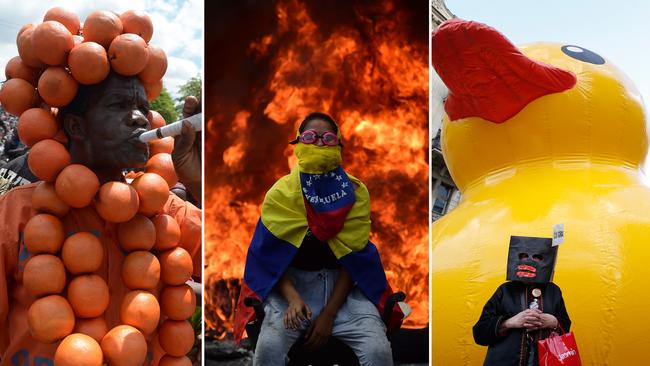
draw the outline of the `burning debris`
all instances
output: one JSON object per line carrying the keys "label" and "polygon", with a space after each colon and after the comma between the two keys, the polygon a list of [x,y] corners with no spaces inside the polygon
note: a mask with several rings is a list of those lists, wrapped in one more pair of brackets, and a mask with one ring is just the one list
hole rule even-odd
{"label": "burning debris", "polygon": [[404,291],[414,310],[404,326],[423,327],[428,321],[428,50],[428,20],[426,3],[411,1],[340,1],[331,2],[280,0],[274,2],[260,1],[207,3],[206,55],[207,121],[205,218],[206,222],[206,328],[218,339],[232,332],[233,312],[243,274],[246,251],[258,219],[264,194],[278,178],[288,173],[296,161],[287,142],[295,138],[296,125],[310,112],[323,111],[333,116],[339,124],[344,138],[343,163],[346,170],[367,184],[371,196],[372,222],[371,239],[379,249],[392,289]]}

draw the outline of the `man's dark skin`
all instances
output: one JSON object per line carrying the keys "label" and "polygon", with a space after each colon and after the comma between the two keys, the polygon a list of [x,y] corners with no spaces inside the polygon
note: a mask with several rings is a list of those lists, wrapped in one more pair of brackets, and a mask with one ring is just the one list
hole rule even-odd
{"label": "man's dark skin", "polygon": [[[175,136],[175,147],[172,153],[172,158],[175,169],[180,178],[182,176],[186,178],[181,180],[187,190],[195,200],[200,202],[201,194],[201,175],[196,176],[196,180],[191,180],[192,172],[201,172],[201,144],[200,133],[194,131],[189,122],[184,122],[181,135]],[[182,112],[184,118],[189,117],[201,111],[201,105],[199,100],[193,96],[189,96],[185,98]]]}
{"label": "man's dark skin", "polygon": [[[141,168],[145,166],[149,156],[148,144],[139,141],[138,136],[151,128],[146,116],[149,110],[149,106],[144,88],[137,77],[125,77],[112,72],[103,83],[85,90],[89,93],[85,106],[68,111],[63,120],[64,129],[69,139],[69,149],[73,163],[83,164],[95,172],[101,183],[123,180],[122,170],[128,168]],[[199,198],[201,191],[201,171],[200,152],[194,145],[196,137],[190,123],[184,121],[181,136],[177,138],[172,156],[179,179],[184,182],[192,194]]]}

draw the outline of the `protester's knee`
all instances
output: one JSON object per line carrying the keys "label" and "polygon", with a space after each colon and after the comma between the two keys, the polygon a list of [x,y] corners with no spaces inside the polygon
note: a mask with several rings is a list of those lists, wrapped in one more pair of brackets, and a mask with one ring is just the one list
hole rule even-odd
{"label": "protester's knee", "polygon": [[258,339],[255,352],[257,354],[266,354],[267,352],[276,353],[279,351],[277,350],[284,348],[285,343],[287,342],[285,333],[273,327],[264,327],[260,333]]}
{"label": "protester's knee", "polygon": [[355,352],[362,366],[388,366],[393,365],[392,356],[392,352],[390,344],[385,334],[376,334],[373,336],[366,337],[355,345]]}
{"label": "protester's knee", "polygon": [[370,365],[392,365],[392,352],[390,344],[385,336],[383,339],[378,339],[374,342],[369,342],[364,345],[366,352],[367,357]]}

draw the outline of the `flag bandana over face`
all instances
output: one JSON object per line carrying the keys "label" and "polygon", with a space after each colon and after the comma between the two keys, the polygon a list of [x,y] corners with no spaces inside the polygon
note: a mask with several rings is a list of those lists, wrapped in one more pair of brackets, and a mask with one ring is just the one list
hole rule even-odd
{"label": "flag bandana over face", "polygon": [[313,234],[321,241],[326,241],[336,235],[342,229],[347,216],[355,201],[354,187],[347,174],[340,165],[335,170],[321,174],[312,174],[300,172],[300,178],[309,227]]}
{"label": "flag bandana over face", "polygon": [[[370,200],[367,188],[360,180],[346,173],[340,165],[340,146],[318,146],[299,142],[296,146],[295,152],[299,162],[289,174],[279,179],[267,193],[262,205],[261,214],[247,253],[245,272],[235,316],[234,335],[236,343],[241,340],[246,324],[255,318],[254,309],[244,305],[245,298],[253,298],[264,301],[290,265],[309,229],[321,241],[326,243],[355,284],[383,315],[385,301],[393,292],[387,280],[376,246],[369,240],[370,230]],[[400,325],[404,316],[399,307],[395,305],[388,326],[391,330]]]}

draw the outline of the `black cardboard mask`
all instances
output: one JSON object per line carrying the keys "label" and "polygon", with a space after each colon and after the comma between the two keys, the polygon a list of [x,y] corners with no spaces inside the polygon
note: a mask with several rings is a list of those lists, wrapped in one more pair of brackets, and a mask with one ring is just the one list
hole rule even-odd
{"label": "black cardboard mask", "polygon": [[551,281],[557,254],[557,246],[552,248],[552,238],[546,238],[527,237],[517,236],[511,236],[508,256],[507,269],[507,280],[533,283],[547,283]]}

